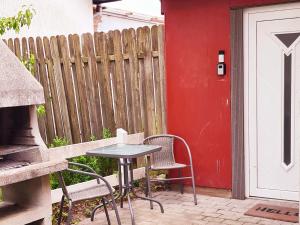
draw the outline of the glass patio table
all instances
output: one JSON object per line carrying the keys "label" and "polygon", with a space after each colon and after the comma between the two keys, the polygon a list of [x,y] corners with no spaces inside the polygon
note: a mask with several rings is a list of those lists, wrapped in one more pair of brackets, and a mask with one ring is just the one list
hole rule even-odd
{"label": "glass patio table", "polygon": [[[135,221],[133,209],[131,204],[130,193],[131,193],[137,198],[144,200],[148,200],[148,201],[157,203],[160,207],[161,213],[165,213],[162,204],[158,201],[151,198],[143,197],[137,195],[134,189],[133,180],[133,159],[139,157],[147,155],[161,150],[162,146],[152,145],[141,145],[119,144],[109,146],[95,149],[87,151],[86,155],[93,156],[99,156],[118,159],[119,181],[119,194],[115,199],[121,198],[121,209],[123,206],[123,201],[124,197],[127,197],[130,212],[131,216],[132,225],[135,225]],[[122,175],[124,183],[123,185],[122,179]]]}

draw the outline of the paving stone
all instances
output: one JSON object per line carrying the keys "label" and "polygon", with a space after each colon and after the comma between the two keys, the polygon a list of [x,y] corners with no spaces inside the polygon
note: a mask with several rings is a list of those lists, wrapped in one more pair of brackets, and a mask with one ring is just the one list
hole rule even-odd
{"label": "paving stone", "polygon": [[[271,220],[255,217],[245,216],[244,212],[258,203],[269,204],[274,204],[274,202],[254,199],[238,200],[198,195],[198,205],[195,206],[193,202],[193,196],[190,194],[185,194],[181,195],[180,193],[167,191],[154,193],[155,199],[160,201],[163,205],[165,210],[165,214],[161,214],[158,206],[154,203],[154,209],[150,211],[149,202],[139,200],[135,200],[132,202],[134,211],[135,213],[136,225],[223,225],[296,225],[293,223]],[[95,222],[91,222],[90,219],[86,219],[78,225],[98,225],[107,224],[104,212],[96,214]],[[131,225],[130,215],[127,203],[125,202],[123,209],[119,209],[122,225]],[[276,201],[275,204],[294,207],[298,207],[296,203],[287,203],[280,201]],[[110,211],[111,225],[116,225],[116,219],[113,211]]]}

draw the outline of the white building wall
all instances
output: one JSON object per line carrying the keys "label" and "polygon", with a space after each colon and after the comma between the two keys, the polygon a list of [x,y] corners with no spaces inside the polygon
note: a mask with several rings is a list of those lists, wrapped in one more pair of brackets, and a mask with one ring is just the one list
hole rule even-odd
{"label": "white building wall", "polygon": [[98,31],[106,32],[112,30],[121,30],[130,28],[134,28],[134,29],[145,26],[149,26],[150,27],[154,25],[159,25],[164,23],[164,17],[162,16],[155,16],[142,14],[120,9],[116,9],[107,7],[105,7],[93,16],[98,19],[94,19],[95,26],[95,30]]}
{"label": "white building wall", "polygon": [[14,32],[9,32],[2,36],[2,38],[16,37],[41,36],[66,35],[73,33],[81,34],[87,32],[93,32],[93,9],[92,0],[0,0],[0,17],[12,16],[17,14],[17,12],[21,9],[23,5],[30,6],[36,10],[36,14],[33,19],[31,25],[29,29],[26,27],[21,30],[19,34],[15,34]]}
{"label": "white building wall", "polygon": [[107,15],[103,15],[101,18],[101,22],[98,26],[97,30],[100,31],[106,32],[112,30],[120,30],[129,28],[133,28],[136,29],[140,27],[147,26],[151,26],[159,24],[162,24],[148,21],[140,21],[128,18],[120,18],[112,16]]}

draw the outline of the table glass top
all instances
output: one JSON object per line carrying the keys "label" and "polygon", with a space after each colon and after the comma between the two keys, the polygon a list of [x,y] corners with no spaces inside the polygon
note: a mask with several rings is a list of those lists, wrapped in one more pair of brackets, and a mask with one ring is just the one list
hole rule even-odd
{"label": "table glass top", "polygon": [[87,151],[86,155],[97,156],[101,156],[115,158],[134,158],[150,154],[161,150],[161,146],[155,145],[139,145],[121,144],[117,144],[115,145],[111,145],[106,147],[98,148],[91,150]]}

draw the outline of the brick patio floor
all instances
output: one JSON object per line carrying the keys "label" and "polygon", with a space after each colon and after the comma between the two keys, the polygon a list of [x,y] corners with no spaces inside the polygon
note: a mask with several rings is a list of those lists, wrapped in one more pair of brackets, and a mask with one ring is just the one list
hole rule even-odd
{"label": "brick patio floor", "polygon": [[[292,223],[271,220],[247,216],[243,215],[246,210],[258,203],[277,204],[292,207],[298,207],[297,203],[274,201],[250,199],[242,201],[238,200],[198,195],[198,206],[193,205],[191,193],[182,195],[176,192],[157,192],[159,193],[154,193],[155,199],[160,200],[165,209],[165,213],[161,214],[158,206],[154,205],[154,210],[149,210],[149,203],[142,200],[138,200],[132,201],[136,219],[136,225],[203,225],[201,224],[214,225],[224,224],[231,225],[251,225],[255,224],[266,225],[279,225],[296,224]],[[81,222],[80,225],[102,225],[107,224],[104,213],[98,212],[94,223],[87,219]],[[123,209],[119,209],[121,220],[123,225],[131,225],[130,215],[127,203],[126,201]],[[113,224],[116,224],[116,220],[112,211],[110,211],[110,216]]]}

